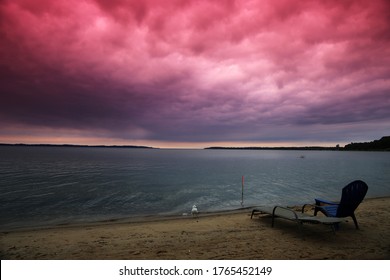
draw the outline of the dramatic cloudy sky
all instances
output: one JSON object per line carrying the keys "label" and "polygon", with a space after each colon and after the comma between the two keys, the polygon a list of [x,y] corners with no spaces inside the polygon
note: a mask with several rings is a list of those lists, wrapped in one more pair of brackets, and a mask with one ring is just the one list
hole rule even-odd
{"label": "dramatic cloudy sky", "polygon": [[264,146],[324,144],[331,145],[373,140],[390,134],[390,0],[339,1],[237,0],[83,0],[1,0],[0,8],[0,142],[13,143],[143,144],[159,147],[204,147],[214,144]]}

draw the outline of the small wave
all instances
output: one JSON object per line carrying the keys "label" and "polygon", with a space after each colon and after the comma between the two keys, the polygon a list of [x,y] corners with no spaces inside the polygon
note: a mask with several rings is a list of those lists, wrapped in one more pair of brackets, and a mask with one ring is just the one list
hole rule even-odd
{"label": "small wave", "polygon": [[39,194],[34,195],[30,195],[26,197],[25,198],[25,199],[30,198],[42,197],[51,195],[55,195],[54,194],[53,192],[49,193]]}
{"label": "small wave", "polygon": [[5,196],[7,196],[11,194],[19,193],[24,192],[28,192],[31,190],[27,189],[22,189],[20,190],[16,190],[3,193],[0,194],[0,197]]}

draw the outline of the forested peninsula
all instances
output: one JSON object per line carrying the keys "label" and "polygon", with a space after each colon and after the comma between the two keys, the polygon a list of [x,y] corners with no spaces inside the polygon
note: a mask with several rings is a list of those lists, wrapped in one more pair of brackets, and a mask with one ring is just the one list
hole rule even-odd
{"label": "forested peninsula", "polygon": [[390,151],[390,136],[385,136],[380,139],[369,142],[353,143],[348,144],[343,147],[337,145],[333,147],[310,146],[300,147],[209,147],[205,149],[233,149],[256,150],[334,150],[357,151]]}

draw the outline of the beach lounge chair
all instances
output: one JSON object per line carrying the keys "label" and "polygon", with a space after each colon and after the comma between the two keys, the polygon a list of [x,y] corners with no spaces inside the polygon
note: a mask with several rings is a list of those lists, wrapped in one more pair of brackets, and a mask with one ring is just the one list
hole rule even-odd
{"label": "beach lounge chair", "polygon": [[302,227],[303,223],[311,223],[322,224],[331,226],[333,231],[335,230],[335,225],[340,222],[345,221],[345,218],[330,217],[322,216],[314,216],[304,213],[304,207],[302,208],[302,212],[298,212],[290,208],[279,206],[260,206],[252,210],[251,219],[256,213],[269,214],[272,216],[272,221],[271,225],[274,226],[274,222],[276,217],[284,218],[285,219],[296,222]]}
{"label": "beach lounge chair", "polygon": [[326,200],[318,198],[315,199],[315,204],[314,215],[317,215],[318,211],[322,212],[325,216],[330,217],[335,217],[339,218],[344,217],[352,217],[355,225],[356,229],[359,229],[358,223],[354,212],[359,205],[363,200],[367,192],[368,188],[367,184],[361,180],[357,180],[350,183],[342,189],[342,193],[341,197],[340,202],[333,202]]}

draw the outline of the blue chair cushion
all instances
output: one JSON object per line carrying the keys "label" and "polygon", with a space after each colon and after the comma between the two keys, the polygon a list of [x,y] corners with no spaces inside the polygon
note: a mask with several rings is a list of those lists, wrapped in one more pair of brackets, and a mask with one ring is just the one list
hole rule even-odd
{"label": "blue chair cushion", "polygon": [[332,217],[337,217],[337,215],[338,205],[330,205],[328,206],[324,206],[320,207],[325,211],[327,216]]}

